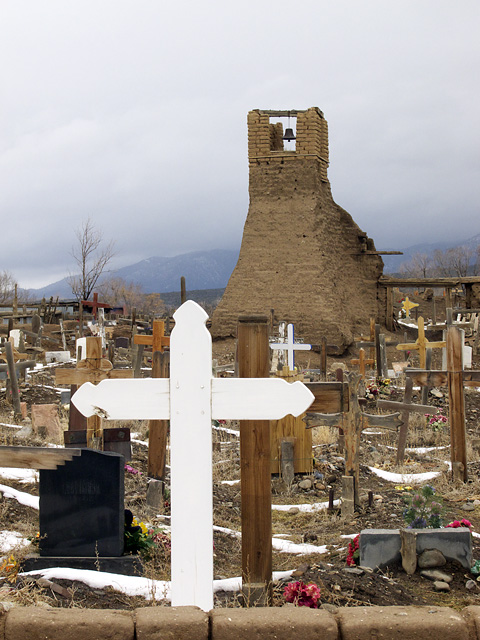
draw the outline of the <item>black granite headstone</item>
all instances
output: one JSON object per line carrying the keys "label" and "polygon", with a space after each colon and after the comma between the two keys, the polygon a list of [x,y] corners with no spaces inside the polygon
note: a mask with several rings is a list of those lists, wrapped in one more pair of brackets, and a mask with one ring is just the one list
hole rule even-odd
{"label": "black granite headstone", "polygon": [[40,470],[39,492],[40,496],[40,556],[103,557],[121,556],[124,549],[124,457],[118,454],[102,452],[82,448],[82,453],[54,470]]}
{"label": "black granite headstone", "polygon": [[115,340],[115,347],[118,348],[127,348],[127,350],[130,346],[130,341],[128,337],[117,337]]}

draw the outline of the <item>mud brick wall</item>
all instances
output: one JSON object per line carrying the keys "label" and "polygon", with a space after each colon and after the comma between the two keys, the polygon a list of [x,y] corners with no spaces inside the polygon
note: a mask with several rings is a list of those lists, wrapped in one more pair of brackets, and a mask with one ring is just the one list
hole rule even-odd
{"label": "mud brick wall", "polygon": [[324,335],[330,343],[345,348],[360,331],[368,332],[370,316],[383,323],[385,312],[385,294],[378,286],[378,279],[384,269],[381,257],[364,252],[375,249],[374,244],[358,226],[347,212],[334,202],[327,174],[328,162],[328,127],[321,111],[315,107],[303,112],[297,112],[296,151],[283,150],[282,124],[270,123],[270,114],[257,110],[248,113],[249,187],[250,204],[237,265],[230,279],[224,295],[212,318],[212,335],[216,338],[235,336],[238,316],[245,313],[269,314],[274,309],[276,321],[284,320],[295,324],[297,335],[312,343],[318,343]]}

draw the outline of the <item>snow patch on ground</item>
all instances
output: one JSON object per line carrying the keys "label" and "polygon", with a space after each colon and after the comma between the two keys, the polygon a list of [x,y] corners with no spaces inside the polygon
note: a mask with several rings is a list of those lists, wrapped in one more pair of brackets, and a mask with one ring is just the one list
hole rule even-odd
{"label": "snow patch on ground", "polygon": [[21,504],[31,507],[38,510],[39,508],[39,496],[33,496],[27,493],[16,490],[5,485],[0,485],[0,491],[3,495],[4,498],[9,498],[17,500]]}
{"label": "snow patch on ground", "polygon": [[0,531],[0,553],[8,553],[16,547],[29,545],[30,541],[22,536],[20,533],[13,531],[5,531]]}
{"label": "snow patch on ground", "polygon": [[38,471],[32,469],[18,468],[9,467],[5,468],[0,468],[0,477],[7,479],[16,480],[23,483],[36,482],[38,481],[39,477]]}
{"label": "snow patch on ground", "polygon": [[428,472],[416,474],[400,474],[387,471],[373,467],[367,467],[371,472],[385,480],[401,484],[414,484],[427,481],[439,476],[443,472]]}
{"label": "snow patch on ground", "polygon": [[[272,538],[272,548],[281,553],[288,553],[301,555],[305,555],[315,553],[322,554],[327,552],[327,545],[319,546],[304,543],[300,544],[293,543],[287,540]],[[226,528],[217,526],[214,526],[214,531],[219,531],[240,539],[241,537],[241,532]]]}
{"label": "snow patch on ground", "polygon": [[[272,505],[272,509],[282,511],[288,511],[293,508],[298,508],[302,512],[313,512],[328,508],[330,502],[326,501],[328,502],[314,503],[301,504],[283,505]],[[334,506],[338,506],[340,503],[339,499],[334,501]]]}
{"label": "snow patch on ground", "polygon": [[[125,576],[117,574],[87,570],[62,568],[58,567],[21,573],[20,575],[40,575],[49,580],[60,579],[81,581],[92,588],[102,589],[109,586],[116,590],[129,596],[141,596],[148,600],[170,600],[170,589],[171,583],[167,581],[152,580],[147,578],[132,576]],[[240,591],[242,582],[241,576],[227,579],[213,581],[213,591]],[[274,581],[290,577],[294,570],[289,571],[273,572]]]}

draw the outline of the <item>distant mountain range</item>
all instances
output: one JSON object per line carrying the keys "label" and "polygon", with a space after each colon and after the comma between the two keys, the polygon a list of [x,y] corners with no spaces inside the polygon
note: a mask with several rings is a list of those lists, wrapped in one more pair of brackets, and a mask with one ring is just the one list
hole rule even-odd
{"label": "distant mountain range", "polygon": [[[120,277],[127,282],[140,285],[144,293],[160,293],[165,294],[180,291],[180,277],[185,276],[187,291],[195,291],[200,295],[200,291],[225,288],[238,259],[239,251],[216,249],[217,250],[192,252],[172,257],[152,257],[108,273],[108,277]],[[453,244],[448,242],[422,243],[403,249],[403,255],[382,256],[385,266],[385,273],[398,273],[402,264],[410,261],[416,253],[432,255],[436,249],[444,250],[458,246],[476,248],[480,243],[480,233],[468,240]],[[58,296],[62,299],[72,298],[72,292],[66,278],[41,288],[28,290],[35,299],[54,297]],[[222,292],[211,292],[216,297]]]}
{"label": "distant mountain range", "polygon": [[[238,259],[239,251],[218,249],[218,250],[191,252],[173,257],[152,257],[108,273],[108,277],[119,277],[127,282],[140,285],[144,293],[164,293],[180,291],[180,277],[185,276],[187,290],[221,289],[225,287]],[[72,293],[67,277],[42,288],[28,290],[33,298],[49,297],[72,298]]]}

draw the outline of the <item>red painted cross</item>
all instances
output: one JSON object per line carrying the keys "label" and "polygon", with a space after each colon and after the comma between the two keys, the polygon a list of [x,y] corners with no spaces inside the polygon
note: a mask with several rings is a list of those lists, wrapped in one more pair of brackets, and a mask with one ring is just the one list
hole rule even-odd
{"label": "red painted cross", "polygon": [[86,300],[82,300],[81,303],[83,306],[87,306],[92,308],[92,313],[94,318],[96,319],[97,313],[98,308],[108,308],[112,305],[110,305],[106,303],[102,303],[98,302],[98,293],[94,293],[93,295],[93,299],[92,301]]}

